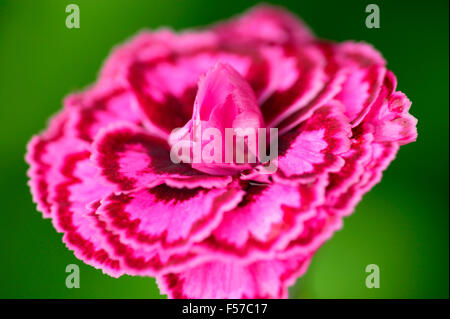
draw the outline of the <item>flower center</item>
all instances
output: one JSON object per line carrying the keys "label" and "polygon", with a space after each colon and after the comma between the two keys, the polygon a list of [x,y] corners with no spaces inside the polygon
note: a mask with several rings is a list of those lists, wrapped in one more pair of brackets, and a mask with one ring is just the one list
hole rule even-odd
{"label": "flower center", "polygon": [[196,170],[215,175],[233,175],[243,170],[248,169],[260,162],[261,155],[266,155],[266,142],[267,134],[263,118],[253,90],[245,79],[229,64],[218,63],[199,79],[198,90],[194,104],[192,118],[182,128],[173,130],[168,142],[172,145],[171,157],[174,162],[189,162]]}

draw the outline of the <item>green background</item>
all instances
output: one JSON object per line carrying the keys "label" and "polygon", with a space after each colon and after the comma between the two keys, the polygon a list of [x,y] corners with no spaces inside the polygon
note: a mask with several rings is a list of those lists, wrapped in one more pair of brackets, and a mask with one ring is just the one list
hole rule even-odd
{"label": "green background", "polygon": [[[448,154],[449,82],[448,1],[305,1],[293,0],[279,3],[301,16],[318,36],[339,41],[348,40],[363,40],[371,43],[382,52],[399,81],[399,88],[413,101],[412,114],[418,118],[419,141],[401,148],[397,158],[385,173],[382,182],[366,195],[354,214],[345,220],[344,228],[319,250],[306,274],[291,290],[291,296],[301,298],[448,298],[449,248]],[[93,82],[102,62],[112,47],[144,28],[154,28],[164,25],[177,29],[205,25],[243,11],[254,3],[239,1],[182,1],[92,0],[10,1],[0,0],[0,250],[0,298],[160,298],[154,279],[125,276],[119,279],[113,279],[76,259],[71,251],[67,250],[49,220],[44,220],[33,205],[26,181],[25,146],[30,137],[44,128],[47,119],[60,108],[63,96]],[[375,2],[380,6],[381,29],[365,28],[365,6]],[[81,289],[69,289],[65,287],[66,264],[79,264],[81,272]],[[380,268],[381,287],[376,289],[365,288],[365,266],[376,263]],[[65,7],[71,3],[79,4],[81,29],[67,29]]]}

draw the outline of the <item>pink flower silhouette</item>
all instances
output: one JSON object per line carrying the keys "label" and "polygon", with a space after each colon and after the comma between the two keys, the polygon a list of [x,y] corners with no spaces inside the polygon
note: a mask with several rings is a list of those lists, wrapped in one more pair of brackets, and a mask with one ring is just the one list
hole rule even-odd
{"label": "pink flower silhouette", "polygon": [[[396,79],[379,53],[367,44],[350,42],[336,43],[315,38],[302,22],[282,9],[264,6],[255,8],[244,15],[204,30],[176,33],[166,29],[141,33],[125,44],[115,49],[105,63],[97,81],[92,87],[66,98],[63,109],[52,119],[47,130],[30,141],[26,158],[31,167],[28,172],[33,198],[44,217],[51,218],[56,229],[64,234],[63,241],[80,259],[114,277],[125,274],[156,277],[162,293],[174,298],[281,298],[287,296],[287,287],[303,274],[316,250],[341,227],[343,218],[352,212],[364,193],[380,181],[382,172],[394,158],[400,145],[416,140],[416,119],[408,113],[411,103],[404,94],[396,90]],[[175,127],[192,133],[198,123],[221,130],[228,127],[278,128],[278,157],[273,159],[278,169],[271,174],[260,174],[262,164],[174,163],[170,156],[171,144],[168,137]]]}

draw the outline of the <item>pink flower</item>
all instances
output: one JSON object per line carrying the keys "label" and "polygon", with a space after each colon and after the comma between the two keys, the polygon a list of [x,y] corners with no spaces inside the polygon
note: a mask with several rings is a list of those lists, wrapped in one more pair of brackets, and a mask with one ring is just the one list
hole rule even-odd
{"label": "pink flower", "polygon": [[[287,287],[303,274],[316,250],[341,227],[343,218],[351,213],[364,194],[380,181],[382,172],[394,158],[400,146],[416,139],[416,119],[408,113],[411,103],[404,94],[396,90],[396,79],[379,53],[367,44],[351,42],[335,43],[315,38],[302,22],[282,9],[264,6],[255,8],[244,15],[204,30],[175,33],[166,29],[141,33],[122,46],[116,48],[104,64],[98,80],[92,87],[66,98],[63,109],[52,119],[47,130],[30,141],[26,158],[31,167],[28,172],[33,198],[44,217],[51,218],[56,229],[64,234],[63,241],[80,259],[114,277],[125,275],[156,276],[162,293],[174,298],[279,298],[287,296]],[[278,169],[270,174],[260,174],[263,163],[175,163],[170,156],[172,141],[168,138],[173,129],[181,127],[185,136],[192,136],[199,127],[212,127],[221,132],[230,127],[278,128],[278,157],[272,159]]]}

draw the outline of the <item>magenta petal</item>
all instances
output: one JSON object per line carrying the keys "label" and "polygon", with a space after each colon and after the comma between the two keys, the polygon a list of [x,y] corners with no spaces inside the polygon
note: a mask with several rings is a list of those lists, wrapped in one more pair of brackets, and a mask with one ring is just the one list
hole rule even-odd
{"label": "magenta petal", "polygon": [[372,154],[373,133],[367,132],[359,132],[355,131],[352,141],[352,144],[350,150],[341,155],[345,162],[344,166],[337,172],[332,172],[330,175],[330,182],[327,188],[327,197],[328,201],[332,201],[336,197],[337,197],[347,190],[351,186],[358,181],[366,169],[366,165],[370,162]]}
{"label": "magenta petal", "polygon": [[348,76],[336,98],[342,102],[346,108],[345,114],[350,120],[353,126],[358,125],[366,114],[368,113],[372,105],[376,100],[381,88],[386,72],[385,65],[386,63],[382,57],[372,46],[362,43],[346,42],[337,46],[337,58],[339,63],[348,69]]}
{"label": "magenta petal", "polygon": [[95,221],[97,227],[104,237],[104,241],[105,249],[120,262],[121,269],[128,275],[153,276],[173,271],[179,271],[195,265],[202,261],[202,257],[190,251],[172,254],[164,252],[159,249],[140,247],[136,247],[123,242],[118,234],[115,234],[109,230],[106,223],[102,220],[95,210],[99,207],[100,203],[95,203],[94,212],[90,215]]}
{"label": "magenta petal", "polygon": [[286,10],[278,7],[266,5],[260,5],[250,10],[242,15],[231,21],[219,24],[214,29],[221,42],[230,45],[258,45],[270,43],[300,45],[314,40],[314,37],[308,27],[299,19]]}
{"label": "magenta petal", "polygon": [[[249,130],[254,133],[255,139],[259,128],[264,127],[263,119],[253,90],[243,77],[229,64],[218,63],[199,81],[199,87],[194,106],[192,120],[188,122],[182,130],[187,133],[182,138],[192,141],[193,162],[192,167],[199,171],[215,175],[231,175],[247,167],[246,163],[242,165],[234,163],[226,163],[226,151],[231,149],[233,155],[235,149],[234,140],[226,141],[227,129],[231,129],[233,133],[239,130]],[[220,156],[216,157],[211,163],[207,162],[201,157],[195,154],[197,147],[202,151],[207,144],[214,144],[214,152],[220,151]],[[204,135],[211,129],[219,133],[218,140],[211,141]]]}
{"label": "magenta petal", "polygon": [[[260,79],[255,79],[256,75],[260,76],[260,72],[264,70],[264,64],[252,60],[254,53],[244,53],[239,50],[227,52],[221,52],[214,48],[198,50],[195,54],[183,56],[175,53],[169,58],[144,61],[137,60],[130,66],[128,80],[132,90],[137,97],[139,108],[145,116],[146,127],[153,133],[162,137],[167,137],[173,129],[181,127],[191,118],[198,80],[201,75],[205,73],[218,62],[229,64],[241,74],[248,78],[249,82],[257,87],[265,85],[259,83]],[[171,114],[170,118],[166,114]]]}
{"label": "magenta petal", "polygon": [[340,155],[347,151],[350,147],[350,140],[351,132],[348,120],[343,113],[343,109],[341,104],[337,102],[330,103],[319,109],[305,122],[298,128],[282,136],[279,141],[280,147],[280,152],[277,163],[279,169],[278,174],[281,179],[300,178],[320,174],[329,171],[335,171],[341,168],[344,162]]}
{"label": "magenta petal", "polygon": [[102,68],[100,76],[100,81],[113,81],[117,83],[124,84],[128,83],[127,79],[129,70],[132,64],[138,61],[160,61],[169,60],[173,55],[184,54],[191,54],[200,50],[215,48],[218,41],[217,35],[208,30],[176,33],[169,29],[165,28],[161,28],[154,32],[146,31],[142,31],[123,45],[115,48],[105,62]]}
{"label": "magenta petal", "polygon": [[[380,119],[379,125],[376,125],[375,140],[379,142],[397,142],[401,145],[407,144],[416,140],[417,136],[417,130],[416,126],[418,121],[415,117],[408,113],[398,113],[395,115],[391,114],[388,118]],[[397,107],[404,108],[410,107],[410,102],[403,93],[398,92],[391,96],[387,104],[390,109]]]}
{"label": "magenta petal", "polygon": [[158,283],[162,291],[167,294],[169,298],[199,299],[208,298],[220,299],[275,298],[287,298],[287,287],[292,284],[296,277],[304,273],[309,263],[309,259],[304,257],[294,257],[286,260],[276,260],[278,259],[260,261],[245,265],[236,262],[218,261],[205,263],[178,273],[172,273],[158,279]]}
{"label": "magenta petal", "polygon": [[353,184],[343,193],[338,197],[332,201],[330,200],[328,209],[330,209],[338,213],[345,216],[352,213],[356,205],[361,199],[363,195],[367,192],[377,183],[381,180],[382,173],[395,157],[399,147],[397,144],[391,143],[384,143],[382,144],[376,143],[371,144],[371,156],[369,161],[365,167],[363,174],[359,177],[358,181]]}
{"label": "magenta petal", "polygon": [[399,91],[395,92],[396,86],[396,77],[389,71],[385,78],[381,92],[371,111],[368,116],[367,122],[371,123],[374,127],[375,131],[374,133],[375,141],[380,142],[396,142],[400,145],[402,145],[415,141],[417,137],[417,119],[408,113],[412,102],[407,98],[405,94]]}
{"label": "magenta petal", "polygon": [[171,160],[169,146],[166,141],[154,136],[150,135],[140,128],[127,124],[121,124],[119,123],[104,130],[98,135],[93,145],[93,159],[97,164],[101,171],[101,175],[106,181],[115,185],[120,190],[130,190],[141,187],[148,187],[166,182],[175,187],[180,186],[193,187],[204,186],[202,187],[224,186],[231,181],[230,177],[223,176],[211,177],[191,168],[189,165],[181,163],[177,164]]}
{"label": "magenta petal", "polygon": [[304,226],[301,233],[287,245],[285,249],[278,254],[280,257],[285,258],[298,255],[302,256],[312,254],[327,240],[332,236],[335,231],[339,230],[342,226],[342,217],[335,214],[331,211],[323,207],[317,207],[315,215],[304,222]]}
{"label": "magenta petal", "polygon": [[160,250],[136,248],[120,240],[120,236],[112,232],[105,222],[101,220],[98,210],[101,200],[111,194],[112,188],[101,184],[96,177],[97,169],[89,159],[89,151],[68,155],[62,170],[65,180],[57,185],[55,193],[55,207],[53,212],[55,229],[64,233],[63,240],[78,258],[112,276],[117,277],[125,273],[136,275],[155,275],[164,271],[177,271],[191,264],[195,259],[195,254],[188,252],[177,254],[161,254]]}
{"label": "magenta petal", "polygon": [[73,94],[65,99],[65,106],[72,111],[69,121],[69,125],[71,130],[76,137],[91,143],[94,139],[97,133],[104,127],[117,122],[127,122],[136,124],[140,123],[140,114],[135,105],[136,101],[135,96],[123,87],[108,81],[102,81],[86,91],[79,93]]}
{"label": "magenta petal", "polygon": [[304,227],[304,222],[315,215],[315,207],[323,203],[326,179],[322,178],[306,184],[295,185],[272,184],[268,186],[257,185],[248,187],[247,193],[238,207],[225,213],[223,220],[209,238],[195,246],[194,250],[204,253],[208,252],[219,257],[223,256],[227,259],[232,259],[251,261],[257,258],[267,258],[275,255],[278,250],[282,250],[289,242],[301,233]]}
{"label": "magenta petal", "polygon": [[322,80],[324,84],[320,90],[312,100],[306,105],[297,110],[284,119],[278,126],[281,134],[285,133],[312,115],[314,111],[327,103],[332,99],[336,99],[342,102],[345,107],[345,114],[349,119],[353,126],[359,124],[364,116],[369,112],[371,106],[375,101],[378,95],[386,72],[384,58],[369,45],[362,43],[347,42],[342,44],[337,44],[329,42],[318,42],[317,47],[325,57],[326,63]]}
{"label": "magenta petal", "polygon": [[268,127],[278,127],[279,123],[291,115],[308,106],[308,103],[312,101],[324,87],[326,83],[325,69],[326,61],[321,51],[313,45],[309,45],[300,49],[289,47],[285,48],[288,57],[294,58],[296,62],[295,68],[297,75],[296,80],[292,82],[289,87],[280,87],[261,105],[261,109]]}
{"label": "magenta petal", "polygon": [[[361,144],[355,147],[355,151],[349,161],[351,163],[346,169],[346,173],[342,172],[340,178],[344,179],[343,183],[340,179],[338,184],[334,185],[333,179],[326,193],[324,204],[318,207],[316,215],[304,222],[304,227],[302,232],[298,237],[291,241],[284,251],[280,255],[284,257],[299,254],[308,254],[312,251],[316,250],[338,230],[342,227],[342,217],[352,213],[357,203],[361,200],[362,196],[374,186],[381,178],[382,171],[385,169],[395,156],[398,147],[394,145],[369,144],[371,139],[361,138]],[[358,157],[362,162],[357,164],[353,163]]]}
{"label": "magenta petal", "polygon": [[[218,63],[203,77],[200,79],[198,93],[194,104],[193,117],[193,121],[207,121],[210,127],[216,127],[222,131],[226,128],[258,128],[263,127],[264,123],[254,93],[249,85],[245,80],[230,64]],[[222,107],[227,103],[227,99],[231,99],[231,104],[227,105],[227,109]]]}
{"label": "magenta petal", "polygon": [[51,121],[48,129],[40,135],[33,137],[27,146],[26,160],[30,166],[28,173],[30,179],[29,183],[34,200],[37,204],[38,210],[42,212],[44,217],[50,217],[53,203],[51,194],[54,186],[62,179],[62,175],[59,170],[63,162],[64,158],[68,153],[78,150],[86,149],[89,147],[84,142],[70,136],[68,125],[68,121],[72,113],[66,110],[56,115]]}
{"label": "magenta petal", "polygon": [[293,213],[289,208],[297,208],[301,206],[303,200],[297,188],[285,185],[278,185],[274,184],[269,186],[251,186],[247,191],[242,203],[235,209],[226,213],[223,220],[213,234],[215,241],[221,241],[225,244],[234,246],[241,249],[249,240],[254,239],[258,241],[265,242],[275,239],[279,239],[288,228],[289,221],[292,217]]}
{"label": "magenta petal", "polygon": [[96,170],[95,166],[89,161],[90,152],[82,152],[72,154],[66,157],[65,162],[61,170],[65,179],[55,187],[55,205],[52,213],[54,217],[53,221],[56,229],[64,233],[63,240],[70,249],[74,250],[75,255],[87,263],[115,277],[120,276],[123,272],[120,267],[120,263],[106,248],[104,235],[98,227],[95,219],[91,214],[91,210],[88,205],[99,200],[111,191],[111,189],[102,185],[94,178]]}
{"label": "magenta petal", "polygon": [[188,245],[198,241],[208,236],[221,220],[224,212],[233,208],[238,204],[243,194],[239,189],[226,188],[220,189],[176,189],[163,184],[153,188],[134,191],[126,194],[111,195],[103,201],[97,212],[102,220],[106,222],[108,227],[113,233],[120,234],[122,241],[138,246],[155,247],[176,250],[180,247],[185,251]]}

